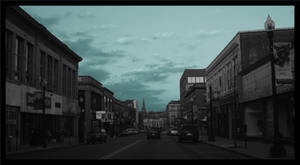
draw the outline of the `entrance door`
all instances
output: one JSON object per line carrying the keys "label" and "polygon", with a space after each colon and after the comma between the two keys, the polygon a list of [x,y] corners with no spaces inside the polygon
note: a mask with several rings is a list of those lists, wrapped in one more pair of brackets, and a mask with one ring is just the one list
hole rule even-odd
{"label": "entrance door", "polygon": [[11,106],[6,106],[6,118],[5,122],[6,126],[6,136],[5,140],[6,146],[6,152],[10,152],[18,150],[18,116],[20,108],[19,107]]}

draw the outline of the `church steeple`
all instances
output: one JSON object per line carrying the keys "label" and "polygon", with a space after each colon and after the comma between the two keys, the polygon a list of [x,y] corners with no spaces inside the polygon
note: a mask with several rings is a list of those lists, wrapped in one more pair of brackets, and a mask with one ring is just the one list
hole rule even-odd
{"label": "church steeple", "polygon": [[142,112],[146,112],[145,104],[144,101],[144,97],[143,99]]}

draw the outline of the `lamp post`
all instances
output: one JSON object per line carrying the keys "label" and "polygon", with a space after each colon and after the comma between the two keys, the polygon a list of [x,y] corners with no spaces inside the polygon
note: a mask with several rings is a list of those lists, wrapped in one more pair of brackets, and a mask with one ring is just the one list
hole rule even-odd
{"label": "lamp post", "polygon": [[274,132],[274,136],[273,143],[269,151],[270,151],[270,156],[273,157],[285,157],[286,155],[286,151],[284,147],[281,142],[279,135],[279,131],[278,114],[278,110],[276,107],[276,97],[277,93],[276,89],[276,85],[275,80],[276,82],[275,71],[274,61],[273,48],[273,37],[274,33],[273,31],[275,28],[275,24],[269,15],[268,15],[267,19],[265,23],[265,30],[267,30],[267,34],[269,39],[270,46],[269,57],[270,55],[271,70],[272,90],[272,95],[273,115],[273,120]]}
{"label": "lamp post", "polygon": [[46,117],[45,110],[46,106],[45,101],[46,103],[46,98],[45,94],[46,94],[45,90],[46,90],[47,81],[45,79],[41,79],[41,85],[43,89],[43,147],[46,148],[47,146],[47,136],[46,132],[47,134],[46,129]]}
{"label": "lamp post", "polygon": [[213,87],[209,86],[210,100],[210,129],[209,134],[208,141],[215,141],[215,139],[213,131],[213,113],[212,98],[212,88]]}

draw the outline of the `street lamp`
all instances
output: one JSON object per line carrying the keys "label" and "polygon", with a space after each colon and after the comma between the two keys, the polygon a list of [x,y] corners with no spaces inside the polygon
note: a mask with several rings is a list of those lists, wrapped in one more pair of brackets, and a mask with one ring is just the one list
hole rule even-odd
{"label": "street lamp", "polygon": [[40,79],[41,85],[43,89],[43,147],[46,148],[47,146],[47,139],[46,132],[47,134],[46,129],[46,116],[45,112],[46,104],[45,105],[46,98],[45,93],[47,82],[45,79]]}
{"label": "street lamp", "polygon": [[213,118],[213,113],[212,98],[212,88],[210,84],[209,89],[209,91],[210,95],[209,93],[210,99],[210,129],[209,134],[208,141],[215,141],[214,133],[212,132],[214,132],[213,129],[213,120],[212,122]]}
{"label": "street lamp", "polygon": [[279,135],[279,131],[278,114],[278,110],[276,107],[276,96],[277,94],[275,80],[276,82],[275,73],[274,61],[273,48],[273,37],[274,33],[273,31],[275,28],[275,24],[274,22],[269,15],[268,15],[267,19],[265,23],[265,30],[267,30],[267,32],[269,40],[270,45],[270,49],[269,53],[271,66],[272,86],[272,98],[273,112],[274,136],[273,143],[269,151],[270,151],[271,158],[272,157],[285,157],[286,155],[286,151],[284,147],[281,142]]}

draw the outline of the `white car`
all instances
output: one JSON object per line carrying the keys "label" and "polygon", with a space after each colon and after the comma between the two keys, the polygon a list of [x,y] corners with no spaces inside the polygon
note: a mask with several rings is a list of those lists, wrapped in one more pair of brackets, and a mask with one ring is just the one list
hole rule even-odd
{"label": "white car", "polygon": [[178,130],[176,129],[170,129],[169,131],[169,135],[178,135]]}

